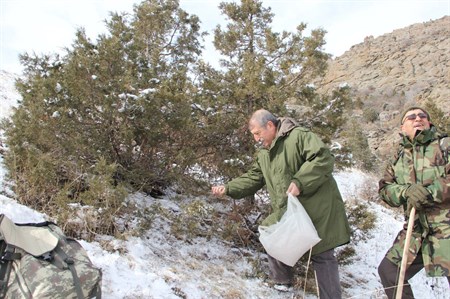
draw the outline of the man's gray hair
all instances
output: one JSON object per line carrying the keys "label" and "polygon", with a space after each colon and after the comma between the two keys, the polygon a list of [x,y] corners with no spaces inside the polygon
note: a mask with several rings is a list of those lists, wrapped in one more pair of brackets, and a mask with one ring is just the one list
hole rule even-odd
{"label": "man's gray hair", "polygon": [[278,125],[278,121],[277,117],[270,112],[264,109],[261,109],[254,112],[251,118],[251,121],[253,121],[257,123],[259,125],[263,127],[265,127],[270,120],[274,125]]}

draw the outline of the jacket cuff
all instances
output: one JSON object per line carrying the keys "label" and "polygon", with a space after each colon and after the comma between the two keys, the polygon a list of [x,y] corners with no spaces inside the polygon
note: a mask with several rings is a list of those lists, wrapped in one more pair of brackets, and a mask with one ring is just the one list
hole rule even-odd
{"label": "jacket cuff", "polygon": [[303,191],[303,186],[300,181],[296,178],[293,178],[292,181],[298,188],[300,190],[300,194],[302,194],[304,190]]}

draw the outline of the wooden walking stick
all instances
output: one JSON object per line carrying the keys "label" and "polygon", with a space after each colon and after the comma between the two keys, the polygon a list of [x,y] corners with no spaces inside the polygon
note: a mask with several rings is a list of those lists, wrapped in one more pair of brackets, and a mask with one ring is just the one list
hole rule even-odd
{"label": "wooden walking stick", "polygon": [[395,299],[401,299],[403,290],[405,274],[406,270],[407,263],[408,257],[407,259],[409,249],[410,241],[414,224],[415,212],[416,212],[415,207],[412,207],[409,218],[408,223],[403,252],[400,271],[399,275],[398,284],[396,295]]}

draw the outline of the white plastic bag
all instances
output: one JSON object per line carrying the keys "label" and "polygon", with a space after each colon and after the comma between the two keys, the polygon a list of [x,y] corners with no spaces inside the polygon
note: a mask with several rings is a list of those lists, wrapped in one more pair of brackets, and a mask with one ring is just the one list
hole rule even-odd
{"label": "white plastic bag", "polygon": [[259,226],[260,241],[269,255],[289,266],[294,266],[297,261],[311,248],[321,240],[318,235],[316,230],[309,216],[297,198],[291,194],[288,194],[288,200],[287,209],[285,213],[282,217],[279,222],[269,226]]}

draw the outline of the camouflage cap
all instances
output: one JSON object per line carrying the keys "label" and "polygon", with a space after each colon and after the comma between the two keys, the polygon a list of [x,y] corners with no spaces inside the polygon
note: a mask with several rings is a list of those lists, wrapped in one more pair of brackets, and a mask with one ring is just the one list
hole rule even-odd
{"label": "camouflage cap", "polygon": [[405,116],[407,113],[407,112],[418,109],[422,110],[427,116],[428,121],[431,122],[431,119],[429,114],[424,108],[417,106],[412,106],[405,110],[400,119],[400,123],[401,125],[403,124],[403,120]]}

